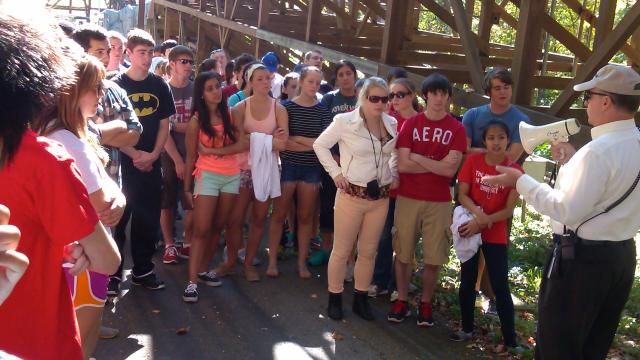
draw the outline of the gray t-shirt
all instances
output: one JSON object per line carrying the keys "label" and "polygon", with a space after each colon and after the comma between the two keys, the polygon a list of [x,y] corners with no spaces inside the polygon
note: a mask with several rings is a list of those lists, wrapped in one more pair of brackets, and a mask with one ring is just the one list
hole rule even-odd
{"label": "gray t-shirt", "polygon": [[[188,85],[183,88],[177,88],[170,85],[171,90],[173,97],[176,110],[176,113],[169,118],[170,122],[174,123],[186,123],[191,119],[193,100],[194,82],[189,81]],[[172,130],[171,135],[176,145],[177,150],[184,159],[186,158],[186,150],[185,133],[180,133]]]}
{"label": "gray t-shirt", "polygon": [[330,110],[332,117],[338,114],[352,111],[356,108],[357,98],[354,94],[354,96],[347,97],[342,94],[339,89],[330,92],[324,95],[322,99],[321,104]]}

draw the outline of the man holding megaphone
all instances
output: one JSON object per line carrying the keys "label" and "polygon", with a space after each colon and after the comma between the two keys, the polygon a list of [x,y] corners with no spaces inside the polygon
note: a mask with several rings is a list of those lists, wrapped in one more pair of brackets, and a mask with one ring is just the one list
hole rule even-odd
{"label": "man holding megaphone", "polygon": [[562,154],[564,166],[560,170],[554,189],[512,168],[496,167],[503,174],[483,179],[488,183],[516,187],[527,203],[551,218],[555,247],[548,259],[540,289],[536,355],[536,359],[605,359],[613,339],[633,282],[636,262],[636,252],[633,238],[640,227],[640,189],[635,188],[640,176],[640,134],[635,125],[634,116],[640,104],[640,75],[629,67],[608,64],[598,71],[593,80],[573,86],[575,91],[584,91],[584,104],[587,108],[588,120],[593,127],[591,141],[577,151],[568,143],[552,144],[552,154],[557,160]]}

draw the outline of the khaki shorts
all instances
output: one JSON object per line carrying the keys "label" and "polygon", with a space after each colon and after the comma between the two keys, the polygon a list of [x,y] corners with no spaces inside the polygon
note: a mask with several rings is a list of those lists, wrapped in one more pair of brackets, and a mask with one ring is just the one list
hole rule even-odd
{"label": "khaki shorts", "polygon": [[418,238],[422,233],[424,250],[423,259],[425,264],[434,265],[442,265],[448,262],[450,242],[450,227],[452,219],[452,207],[450,202],[434,202],[419,200],[398,196],[396,202],[394,226],[392,230],[394,252],[396,253],[396,259],[403,263],[411,263],[414,255]]}

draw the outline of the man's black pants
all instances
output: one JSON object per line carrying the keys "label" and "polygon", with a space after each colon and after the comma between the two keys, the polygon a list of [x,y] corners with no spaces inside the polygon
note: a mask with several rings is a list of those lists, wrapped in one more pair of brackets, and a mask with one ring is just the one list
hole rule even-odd
{"label": "man's black pants", "polygon": [[[159,161],[155,161],[152,172],[142,173],[129,164],[122,166],[123,187],[122,189],[127,201],[124,213],[116,229],[114,238],[119,248],[121,254],[124,254],[123,249],[126,239],[126,230],[127,224],[131,218],[130,233],[131,252],[134,265],[132,270],[134,276],[144,276],[153,271],[154,266],[152,259],[158,237],[159,222],[161,205],[161,196],[162,182]],[[124,257],[115,276],[122,277]]]}
{"label": "man's black pants", "polygon": [[[559,271],[547,278],[551,261],[550,257],[545,268],[539,294],[539,315],[537,333],[536,359],[547,360],[564,359],[605,359],[614,337],[622,311],[627,300],[633,283],[636,261],[635,243],[632,239],[619,242],[613,242],[602,245],[576,245],[574,260],[561,260]],[[596,244],[584,239],[583,244]]]}

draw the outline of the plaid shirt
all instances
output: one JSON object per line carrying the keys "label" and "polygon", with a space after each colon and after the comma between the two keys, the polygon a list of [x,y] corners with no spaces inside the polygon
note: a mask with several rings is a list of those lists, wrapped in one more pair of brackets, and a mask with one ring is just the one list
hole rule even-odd
{"label": "plaid shirt", "polygon": [[[122,120],[126,123],[129,130],[135,130],[139,133],[142,133],[142,126],[125,91],[117,84],[109,80],[104,80],[103,83],[105,90],[105,94],[100,101],[99,107],[95,118],[91,119],[96,123],[104,123],[115,120]],[[110,156],[110,161],[106,168],[110,177],[118,183],[121,160],[121,155],[119,149],[106,146],[105,147]]]}

